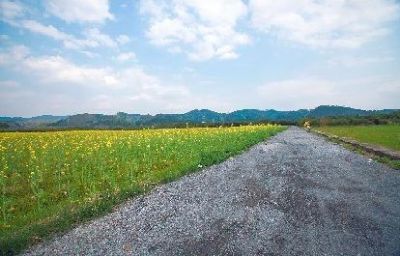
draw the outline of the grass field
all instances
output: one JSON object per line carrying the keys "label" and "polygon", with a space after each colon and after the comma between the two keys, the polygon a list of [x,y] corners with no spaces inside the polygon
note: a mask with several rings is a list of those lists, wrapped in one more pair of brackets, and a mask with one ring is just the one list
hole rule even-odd
{"label": "grass field", "polygon": [[30,244],[41,239],[54,232],[66,230],[74,223],[92,218],[110,210],[116,204],[127,198],[149,190],[154,185],[172,180],[194,170],[219,162],[284,129],[280,126],[264,125],[221,128],[206,128],[172,129],[125,131],[77,131],[16,133],[0,133],[0,179],[1,197],[0,246],[5,250],[18,251]]}
{"label": "grass field", "polygon": [[379,145],[393,150],[400,151],[400,125],[371,125],[369,126],[332,126],[318,127],[317,129],[321,131],[343,137],[351,138],[361,142],[375,145]]}

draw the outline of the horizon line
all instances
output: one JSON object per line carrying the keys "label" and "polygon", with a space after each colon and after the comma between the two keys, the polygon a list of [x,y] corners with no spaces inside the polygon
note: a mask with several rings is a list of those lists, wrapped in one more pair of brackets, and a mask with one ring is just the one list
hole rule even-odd
{"label": "horizon line", "polygon": [[174,115],[185,114],[197,110],[199,111],[206,110],[221,114],[228,114],[239,111],[246,110],[268,111],[272,110],[280,112],[293,112],[303,110],[309,111],[315,109],[319,107],[340,107],[349,108],[357,110],[370,111],[395,110],[400,110],[400,108],[386,108],[366,109],[358,108],[342,105],[319,105],[312,108],[301,108],[289,110],[285,110],[270,108],[263,109],[251,108],[247,108],[237,109],[230,112],[221,112],[215,111],[211,109],[205,108],[195,108],[191,110],[185,112],[175,113],[158,113],[154,114],[146,113],[130,113],[122,111],[118,111],[114,113],[96,113],[84,112],[68,114],[42,114],[25,116],[21,115],[6,115],[0,114],[0,117],[17,118],[32,118],[45,116],[62,117],[67,117],[77,115],[82,115],[86,114],[93,115],[97,115],[114,116],[120,113],[124,113],[130,115],[148,115],[152,116],[161,115]]}

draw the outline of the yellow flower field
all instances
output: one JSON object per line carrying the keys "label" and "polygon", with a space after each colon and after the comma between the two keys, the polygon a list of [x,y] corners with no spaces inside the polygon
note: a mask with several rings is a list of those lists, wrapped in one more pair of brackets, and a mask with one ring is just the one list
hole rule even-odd
{"label": "yellow flower field", "polygon": [[17,251],[29,244],[47,236],[53,232],[67,229],[74,223],[91,218],[109,210],[117,203],[128,197],[144,192],[159,183],[170,181],[196,169],[216,163],[284,129],[284,127],[268,125],[220,128],[203,128],[115,131],[70,131],[48,132],[10,132],[0,133],[0,186],[1,190],[0,205],[0,247]]}

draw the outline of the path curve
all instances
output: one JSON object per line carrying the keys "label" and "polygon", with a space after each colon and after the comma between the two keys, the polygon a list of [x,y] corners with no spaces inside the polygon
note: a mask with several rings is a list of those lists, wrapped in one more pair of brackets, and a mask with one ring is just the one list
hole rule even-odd
{"label": "path curve", "polygon": [[117,208],[113,213],[85,224],[65,234],[38,245],[25,252],[26,255],[298,255],[400,255],[400,172],[349,151],[320,137],[295,127],[289,129],[268,140],[253,147],[248,151],[224,162],[157,188],[148,195],[134,199]]}

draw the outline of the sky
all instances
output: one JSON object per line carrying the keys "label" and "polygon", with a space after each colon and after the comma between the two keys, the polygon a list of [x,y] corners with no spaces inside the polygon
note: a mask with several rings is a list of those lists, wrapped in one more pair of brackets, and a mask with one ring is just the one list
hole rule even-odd
{"label": "sky", "polygon": [[221,112],[229,112],[243,108],[289,110],[314,108],[319,105],[341,105],[365,109],[400,108],[400,1],[390,0],[138,0],[123,1],[91,0],[61,0],[21,1],[0,0],[0,116],[33,116],[45,114],[62,115],[81,113],[94,113],[113,114],[120,111],[130,113],[182,113],[195,109],[205,108]]}

